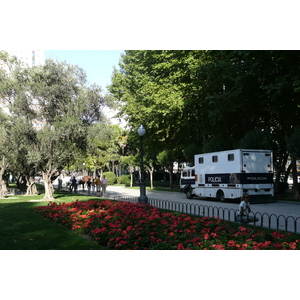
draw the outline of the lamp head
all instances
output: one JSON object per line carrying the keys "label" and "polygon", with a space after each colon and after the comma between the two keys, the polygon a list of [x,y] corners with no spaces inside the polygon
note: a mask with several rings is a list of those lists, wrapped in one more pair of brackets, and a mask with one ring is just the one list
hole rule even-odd
{"label": "lamp head", "polygon": [[143,126],[142,124],[138,129],[137,131],[139,136],[142,137],[145,135],[146,131],[146,130]]}

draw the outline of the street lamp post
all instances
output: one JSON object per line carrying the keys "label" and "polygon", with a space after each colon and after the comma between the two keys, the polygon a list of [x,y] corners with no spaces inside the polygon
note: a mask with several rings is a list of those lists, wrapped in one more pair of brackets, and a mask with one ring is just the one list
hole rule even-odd
{"label": "street lamp post", "polygon": [[143,157],[143,138],[146,132],[145,128],[141,125],[138,129],[137,131],[140,138],[141,143],[140,150],[141,154],[140,155],[141,166],[140,164],[141,171],[140,190],[140,197],[138,198],[138,202],[141,203],[145,204],[148,203],[148,198],[146,195],[146,188],[144,172]]}

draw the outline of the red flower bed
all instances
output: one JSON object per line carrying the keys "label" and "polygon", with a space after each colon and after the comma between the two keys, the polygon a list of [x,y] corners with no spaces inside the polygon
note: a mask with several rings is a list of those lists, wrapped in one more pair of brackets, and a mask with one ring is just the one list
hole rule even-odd
{"label": "red flower bed", "polygon": [[300,249],[300,239],[293,240],[290,233],[283,233],[276,231],[271,234],[263,232],[257,229],[249,229],[242,227],[235,229],[231,227],[229,222],[223,221],[219,218],[193,217],[184,214],[172,212],[165,213],[152,206],[148,205],[133,204],[128,202],[102,201],[93,200],[95,201],[65,203],[59,204],[51,202],[46,206],[35,208],[35,211],[50,219],[71,229],[80,234],[85,234],[90,236],[101,245],[105,245],[110,249],[190,249],[243,250],[278,249]]}

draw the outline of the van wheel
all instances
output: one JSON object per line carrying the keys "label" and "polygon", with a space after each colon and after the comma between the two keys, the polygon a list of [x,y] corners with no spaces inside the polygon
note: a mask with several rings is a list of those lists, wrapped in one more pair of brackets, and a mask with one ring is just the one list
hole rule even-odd
{"label": "van wheel", "polygon": [[186,190],[186,195],[187,199],[193,199],[194,195],[192,193],[192,188],[190,188]]}
{"label": "van wheel", "polygon": [[217,199],[222,202],[226,201],[225,200],[225,196],[223,191],[221,190],[220,189],[217,193]]}

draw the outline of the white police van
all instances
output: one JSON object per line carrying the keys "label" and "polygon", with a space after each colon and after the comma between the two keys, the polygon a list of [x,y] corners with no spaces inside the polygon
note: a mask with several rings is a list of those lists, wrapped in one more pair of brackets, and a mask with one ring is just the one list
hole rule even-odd
{"label": "white police van", "polygon": [[185,193],[188,199],[195,197],[216,198],[221,201],[225,201],[225,199],[239,199],[246,191],[249,195],[250,202],[271,202],[274,195],[273,174],[273,154],[271,150],[254,150],[236,149],[225,151],[202,154],[198,154],[194,156],[194,166],[184,168],[181,173],[180,185],[181,191]]}

